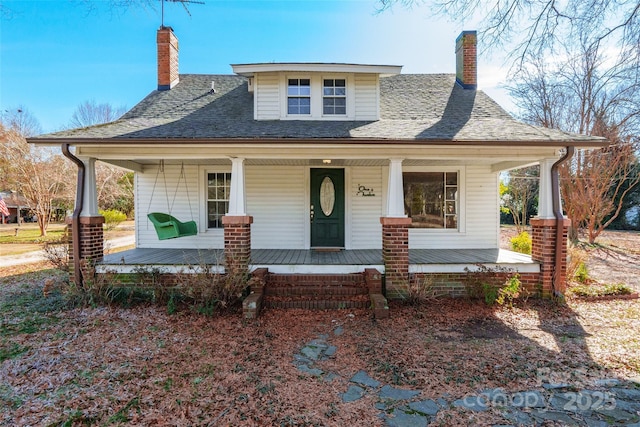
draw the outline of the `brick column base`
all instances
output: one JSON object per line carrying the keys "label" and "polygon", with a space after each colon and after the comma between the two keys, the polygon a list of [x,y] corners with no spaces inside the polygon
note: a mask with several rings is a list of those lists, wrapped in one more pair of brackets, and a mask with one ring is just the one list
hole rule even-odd
{"label": "brick column base", "polygon": [[253,221],[253,217],[249,216],[225,216],[221,219],[224,226],[224,239],[225,269],[227,274],[231,274],[242,271],[248,272],[249,265],[251,254],[251,225]]}
{"label": "brick column base", "polygon": [[405,297],[408,291],[409,281],[409,254],[408,249],[409,243],[408,228],[412,221],[411,218],[399,218],[381,217],[380,221],[382,225],[382,251],[385,270],[386,296],[389,298],[401,298]]}
{"label": "brick column base", "polygon": [[[92,217],[80,217],[80,256],[83,279],[91,279],[93,275],[93,263],[103,260],[104,250],[104,238],[103,225],[105,221],[104,216],[96,216]],[[68,246],[69,262],[70,280],[77,285],[80,285],[75,276],[73,245],[73,230],[71,217],[66,217],[67,226]]]}
{"label": "brick column base", "polygon": [[[540,282],[542,286],[542,296],[548,298],[554,296],[554,294],[564,294],[566,290],[567,274],[567,245],[568,229],[571,223],[570,219],[563,219],[562,241],[560,247],[562,253],[560,261],[560,265],[556,266],[556,219],[531,218],[530,222],[532,229],[532,260],[536,261],[540,263]],[[554,278],[556,287],[554,290]]]}

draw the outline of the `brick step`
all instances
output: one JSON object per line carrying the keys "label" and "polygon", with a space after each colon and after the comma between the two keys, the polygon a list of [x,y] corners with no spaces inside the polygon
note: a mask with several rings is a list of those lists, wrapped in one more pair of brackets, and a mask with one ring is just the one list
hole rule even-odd
{"label": "brick step", "polygon": [[307,286],[350,286],[357,287],[366,286],[364,276],[362,273],[343,274],[339,275],[331,274],[279,274],[269,273],[265,275],[265,282],[267,287]]}
{"label": "brick step", "polygon": [[359,286],[343,286],[337,285],[321,286],[305,285],[278,287],[267,285],[263,291],[266,296],[289,296],[294,297],[303,296],[319,298],[326,297],[334,297],[338,296],[342,297],[346,297],[362,295],[368,295],[369,291],[364,283]]}
{"label": "brick step", "polygon": [[366,309],[371,307],[371,301],[368,295],[361,295],[348,298],[333,298],[327,297],[319,298],[297,297],[277,297],[265,295],[262,303],[265,308],[300,309],[346,309],[359,308]]}

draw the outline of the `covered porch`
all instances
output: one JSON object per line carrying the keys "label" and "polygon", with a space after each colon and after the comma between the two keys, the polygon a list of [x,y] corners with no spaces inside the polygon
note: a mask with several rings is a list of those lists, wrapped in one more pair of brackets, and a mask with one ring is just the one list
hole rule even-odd
{"label": "covered porch", "polygon": [[[86,201],[79,218],[86,222],[96,216],[94,164],[97,158],[136,171],[136,249],[103,257],[96,252],[102,241],[81,238],[82,244],[97,250],[88,256],[96,261],[96,273],[134,273],[146,268],[169,274],[198,272],[202,265],[219,272],[265,270],[274,275],[347,275],[374,270],[384,275],[386,295],[392,298],[402,297],[413,280],[431,280],[459,289],[468,271],[478,269],[478,264],[494,269],[503,268],[526,275],[527,283],[542,284],[543,294],[551,295],[554,259],[549,254],[556,249],[549,245],[557,224],[552,207],[551,166],[557,161],[555,148],[549,147],[472,146],[463,151],[456,147],[424,145],[417,155],[414,147],[397,144],[392,148],[365,144],[356,149],[344,145],[324,147],[321,153],[315,145],[259,148],[234,147],[238,157],[223,156],[224,146],[197,146],[191,155],[203,158],[184,157],[184,151],[146,153],[132,160],[123,161],[116,145],[96,153],[91,146],[80,150],[88,159],[84,160]],[[544,223],[534,227],[532,257],[498,249],[499,231],[498,175],[500,171],[538,162],[541,169],[541,189],[538,214]],[[427,205],[424,199],[406,196],[403,183],[406,176],[415,179],[419,173],[430,179],[437,175],[438,211],[444,219],[436,228],[416,226],[407,211],[407,204]],[[147,212],[172,211],[175,216],[197,223],[197,234],[161,241],[147,221]],[[335,244],[313,244],[314,229],[321,212],[327,216],[339,213],[339,242]],[[333,187],[331,208],[325,213],[321,202],[311,199],[320,192],[313,181],[314,171],[340,171]],[[157,182],[161,197],[154,198]],[[275,148],[286,150],[273,154]],[[158,160],[159,153],[167,160]],[[225,195],[218,201],[218,192]]]}
{"label": "covered porch", "polygon": [[[267,249],[252,249],[249,266],[251,271],[264,268],[275,274],[346,274],[363,272],[366,268],[374,268],[381,272],[385,270],[382,249],[373,249],[326,251],[320,250]],[[479,264],[491,268],[501,267],[522,273],[540,273],[540,264],[526,255],[502,249],[409,249],[409,273],[464,273],[468,270],[474,270]],[[95,266],[98,273],[111,272],[128,273],[140,268],[159,268],[168,273],[183,270],[199,271],[197,268],[206,266],[223,274],[225,262],[224,249],[173,249],[137,248],[107,255]]]}

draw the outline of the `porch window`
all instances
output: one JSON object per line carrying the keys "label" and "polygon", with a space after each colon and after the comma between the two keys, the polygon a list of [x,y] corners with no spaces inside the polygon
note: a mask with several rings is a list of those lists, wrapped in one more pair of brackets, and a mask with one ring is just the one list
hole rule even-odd
{"label": "porch window", "polygon": [[346,79],[323,79],[323,114],[328,115],[346,115]]}
{"label": "porch window", "polygon": [[223,228],[222,221],[222,217],[228,212],[231,177],[231,173],[207,173],[207,223],[208,228]]}
{"label": "porch window", "polygon": [[287,96],[287,113],[293,115],[309,115],[311,112],[310,108],[311,102],[311,90],[310,79],[288,79]]}
{"label": "porch window", "polygon": [[458,203],[459,185],[457,172],[403,172],[403,179],[404,201],[405,214],[412,219],[412,227],[419,228],[452,229],[458,229]]}

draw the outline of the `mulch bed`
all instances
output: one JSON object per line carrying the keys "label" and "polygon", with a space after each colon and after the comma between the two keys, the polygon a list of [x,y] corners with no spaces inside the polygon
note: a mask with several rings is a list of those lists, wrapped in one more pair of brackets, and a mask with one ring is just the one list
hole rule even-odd
{"label": "mulch bed", "polygon": [[[637,317],[640,308],[637,300],[602,303],[571,302],[564,307],[537,300],[511,309],[493,308],[476,301],[444,300],[413,307],[391,304],[391,318],[376,322],[369,310],[314,311],[269,309],[256,321],[243,320],[239,311],[208,317],[183,311],[169,316],[162,307],[142,306],[124,309],[113,307],[81,308],[53,313],[51,323],[38,332],[10,337],[11,342],[29,349],[19,357],[3,361],[1,368],[0,401],[7,409],[0,419],[9,424],[56,425],[68,421],[103,424],[162,425],[380,425],[372,396],[344,404],[339,396],[348,388],[348,379],[362,368],[384,384],[422,390],[423,398],[460,398],[487,388],[501,387],[515,391],[540,387],[542,376],[566,375],[583,382],[605,377],[627,377],[638,373],[639,362],[637,348],[624,341],[640,335],[640,324],[630,328],[605,314],[624,313]],[[322,370],[339,375],[331,382],[301,373],[293,364],[293,357],[306,342],[323,334],[329,335],[331,344],[339,348],[334,358],[318,363]],[[453,410],[438,415],[449,425],[501,420],[495,413],[476,415]],[[340,325],[345,332],[338,336],[331,333]]]}

